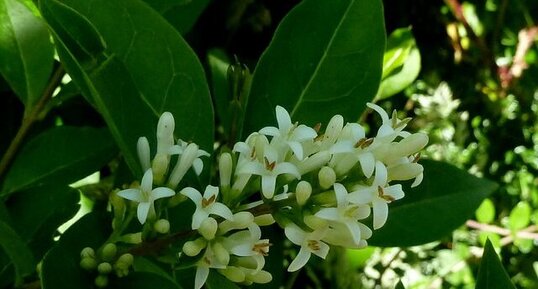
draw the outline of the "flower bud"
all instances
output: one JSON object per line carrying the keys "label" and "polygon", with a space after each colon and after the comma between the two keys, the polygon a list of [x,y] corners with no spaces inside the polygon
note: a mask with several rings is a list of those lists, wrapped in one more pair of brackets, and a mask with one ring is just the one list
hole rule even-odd
{"label": "flower bud", "polygon": [[224,248],[222,244],[217,242],[212,245],[212,247],[215,257],[220,264],[226,265],[229,263],[230,257],[229,252]]}
{"label": "flower bud", "polygon": [[137,146],[137,152],[143,171],[147,171],[150,167],[151,169],[150,162],[150,158],[151,160],[150,153],[150,148],[149,143],[146,137],[141,137],[138,139]]}
{"label": "flower bud", "polygon": [[103,275],[108,274],[112,271],[112,267],[110,263],[106,262],[102,262],[104,263],[100,263],[97,267],[98,272]]}
{"label": "flower bud", "polygon": [[132,233],[121,236],[121,241],[126,243],[133,244],[138,244],[142,242],[142,236],[141,232],[137,232],[139,233]]}
{"label": "flower bud", "polygon": [[161,153],[157,153],[152,163],[153,181],[156,184],[163,184],[167,170],[168,170],[169,160],[169,156],[166,154]]}
{"label": "flower bud", "polygon": [[229,266],[224,269],[219,270],[219,273],[226,277],[228,279],[232,281],[232,282],[239,283],[243,282],[245,279],[245,272],[239,268],[234,266]]}
{"label": "flower bud", "polygon": [[391,180],[401,180],[401,181],[410,179],[415,178],[420,174],[423,173],[423,166],[417,163],[406,163],[404,164],[400,164],[390,168],[388,171],[388,179]]}
{"label": "flower bud", "polygon": [[251,212],[243,211],[241,212],[235,213],[232,220],[225,220],[220,223],[218,227],[219,233],[223,234],[232,230],[240,229],[244,229],[254,222],[254,217]]}
{"label": "flower bud", "polygon": [[112,261],[115,257],[117,253],[117,248],[115,244],[113,243],[107,243],[102,249],[101,254],[101,258],[105,261]]}
{"label": "flower bud", "polygon": [[312,192],[312,187],[309,182],[305,181],[301,181],[297,184],[296,189],[296,200],[299,205],[299,206],[303,206],[308,200],[309,199]]}
{"label": "flower bud", "polygon": [[129,253],[124,253],[126,254],[123,254],[118,258],[117,263],[119,263],[123,264],[126,268],[130,267],[133,263],[134,261],[134,257],[133,255]]}
{"label": "flower bud", "polygon": [[253,282],[256,283],[263,284],[268,283],[272,281],[272,277],[271,273],[268,272],[263,270],[261,270],[255,274],[249,275],[248,279]]}
{"label": "flower bud", "polygon": [[274,217],[270,214],[264,214],[262,215],[257,216],[254,218],[254,222],[259,226],[267,226],[271,225],[275,223],[275,221]]}
{"label": "flower bud", "polygon": [[166,154],[170,147],[174,145],[174,141],[173,134],[175,127],[175,123],[173,115],[169,112],[164,112],[159,119],[157,127],[157,154],[161,153]]}
{"label": "flower bud", "polygon": [[159,233],[164,234],[168,233],[170,230],[170,224],[168,220],[164,219],[158,219],[154,224],[154,230]]}
{"label": "flower bud", "polygon": [[85,270],[89,271],[94,270],[97,266],[97,262],[95,258],[89,257],[83,257],[80,262],[80,267]]}
{"label": "flower bud", "polygon": [[388,163],[396,159],[409,156],[421,150],[427,145],[428,141],[428,136],[424,133],[415,133],[401,140],[400,142],[392,144],[390,149],[384,158]]}
{"label": "flower bud", "polygon": [[309,227],[314,230],[326,227],[327,225],[327,221],[316,216],[312,215],[308,215],[304,217],[304,223]]}
{"label": "flower bud", "polygon": [[86,247],[82,249],[80,254],[81,258],[95,258],[95,252],[93,248],[89,247]]}
{"label": "flower bud", "polygon": [[182,251],[188,256],[192,257],[197,255],[206,247],[207,243],[203,238],[198,238],[198,239],[191,241],[187,241],[183,246]]}
{"label": "flower bud", "polygon": [[225,152],[220,155],[219,162],[219,169],[220,185],[222,188],[226,188],[230,187],[233,165],[232,157],[231,157],[230,153]]}
{"label": "flower bud", "polygon": [[95,285],[99,288],[105,288],[108,284],[108,277],[105,275],[98,275],[95,280]]}
{"label": "flower bud", "polygon": [[336,173],[331,167],[325,166],[320,169],[318,176],[320,185],[323,189],[327,189],[331,187],[332,187],[336,180]]}
{"label": "flower bud", "polygon": [[191,143],[187,145],[187,146],[180,157],[170,175],[168,187],[175,189],[184,176],[192,165],[194,161],[198,156],[199,147],[195,143]]}
{"label": "flower bud", "polygon": [[213,218],[212,217],[208,217],[203,221],[202,222],[198,231],[206,240],[213,240],[217,231],[218,227],[217,221]]}

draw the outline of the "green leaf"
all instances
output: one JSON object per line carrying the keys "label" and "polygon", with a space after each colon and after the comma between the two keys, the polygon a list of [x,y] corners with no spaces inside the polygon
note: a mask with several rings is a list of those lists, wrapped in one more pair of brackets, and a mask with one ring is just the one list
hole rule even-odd
{"label": "green leaf", "polygon": [[401,279],[397,284],[395,288],[396,289],[405,289],[405,288],[402,282],[401,283]]}
{"label": "green leaf", "polygon": [[509,228],[514,231],[520,230],[524,228],[529,224],[532,211],[532,209],[528,203],[524,201],[520,201],[511,211],[509,217]]}
{"label": "green leaf", "polygon": [[476,211],[475,214],[478,222],[483,223],[490,223],[494,221],[495,217],[495,207],[493,203],[490,199],[485,199]]}
{"label": "green leaf", "polygon": [[17,286],[21,284],[22,280],[22,277],[29,274],[34,271],[34,258],[31,252],[26,245],[19,236],[7,223],[0,221],[0,245],[9,258],[13,264],[15,269],[15,283]]}
{"label": "green leaf", "polygon": [[47,83],[52,70],[53,60],[53,47],[50,41],[50,35],[46,25],[32,1],[28,0],[0,0],[0,27],[2,27],[0,35],[0,72],[5,79],[27,108],[32,107],[40,97]]}
{"label": "green leaf", "polygon": [[339,114],[350,120],[357,119],[365,107],[365,103],[372,100],[377,91],[381,75],[385,36],[381,1],[375,0],[362,1],[354,0],[338,0],[334,1],[316,0],[306,0],[297,5],[281,22],[270,45],[263,54],[255,70],[250,91],[244,124],[245,135],[275,122],[274,117],[274,109],[277,104],[286,108],[294,120],[312,126],[320,122],[326,124],[333,115]]}
{"label": "green leaf", "polygon": [[169,279],[153,273],[147,272],[131,272],[127,277],[115,279],[111,284],[111,288],[119,288],[142,289],[154,288],[165,289],[182,289],[179,285]]}
{"label": "green leaf", "polygon": [[[189,0],[182,3],[169,8],[163,15],[168,21],[172,25],[183,35],[190,31],[202,13],[207,7],[211,2],[211,0]],[[182,0],[177,0],[174,2],[178,2]]]}
{"label": "green leaf", "polygon": [[82,217],[79,221],[74,224],[62,235],[58,244],[45,255],[42,266],[41,280],[43,289],[69,289],[73,288],[86,289],[94,288],[94,283],[95,275],[84,270],[80,266],[80,252],[85,247],[91,247],[95,249],[99,247],[103,244],[110,233],[110,220],[107,216],[97,212],[93,212]]}
{"label": "green leaf", "polygon": [[208,52],[207,59],[209,67],[211,79],[212,94],[215,102],[215,108],[216,116],[222,125],[226,135],[230,135],[230,129],[232,121],[232,116],[230,107],[232,98],[228,81],[228,70],[230,66],[230,60],[223,50],[214,49]]}
{"label": "green leaf", "polygon": [[[197,142],[205,151],[211,151],[213,142],[213,114],[209,91],[202,66],[194,53],[175,29],[171,26],[155,11],[139,0],[125,0],[115,1],[99,0],[81,1],[67,0],[63,1],[51,0],[43,0],[42,4],[45,17],[51,26],[57,39],[59,55],[67,70],[84,95],[94,103],[104,118],[125,157],[127,164],[136,176],[141,176],[142,172],[137,157],[136,144],[139,137],[146,135],[151,143],[155,143],[155,129],[159,116],[165,111],[169,111],[175,116],[177,136],[186,141]],[[106,47],[96,66],[85,66],[69,46],[73,39],[58,32],[66,29],[67,20],[57,22],[54,18],[60,14],[54,12],[58,5],[54,3],[60,3],[75,11],[90,23],[96,30]],[[87,25],[84,20],[69,22],[70,26]]]}
{"label": "green leaf", "polygon": [[516,288],[512,283],[508,275],[504,269],[490,241],[488,240],[485,245],[484,252],[481,262],[477,278],[476,285],[475,289],[505,289]]}
{"label": "green leaf", "polygon": [[417,47],[410,28],[401,28],[394,31],[389,37],[387,41],[387,48],[384,57],[383,71],[382,80],[376,96],[376,100],[385,99],[403,90],[410,85],[418,76],[421,66],[421,60],[420,53]]}
{"label": "green leaf", "polygon": [[386,247],[395,246],[403,247],[423,244],[437,240],[448,235],[471,217],[481,202],[497,188],[497,183],[476,177],[447,163],[425,159],[422,163],[424,167],[424,181],[417,188],[403,188],[407,195],[403,199],[390,204],[387,223],[381,229],[374,231],[372,238],[367,241],[370,245]]}
{"label": "green leaf", "polygon": [[346,249],[346,254],[347,260],[350,266],[351,267],[355,269],[360,269],[365,267],[366,263],[374,253],[375,251],[375,247],[368,246],[368,247],[360,249]]}
{"label": "green leaf", "polygon": [[66,185],[87,176],[103,167],[116,153],[116,147],[107,129],[102,128],[78,127],[55,127],[44,132],[28,142],[20,151],[6,177],[1,195],[6,195],[22,189],[45,184]]}
{"label": "green leaf", "polygon": [[[162,268],[153,262],[148,259],[142,257],[138,257],[134,259],[133,268],[136,272],[146,272],[155,274],[160,276],[171,281],[173,283],[180,287],[172,277]],[[130,287],[126,287],[124,288],[128,288]]]}
{"label": "green leaf", "polygon": [[40,259],[45,253],[54,243],[53,239],[58,227],[67,221],[75,215],[79,207],[78,203],[80,198],[78,191],[67,186],[40,186],[17,193],[11,196],[7,202],[8,210],[11,217],[13,227],[19,234],[22,239],[28,244],[36,259]]}

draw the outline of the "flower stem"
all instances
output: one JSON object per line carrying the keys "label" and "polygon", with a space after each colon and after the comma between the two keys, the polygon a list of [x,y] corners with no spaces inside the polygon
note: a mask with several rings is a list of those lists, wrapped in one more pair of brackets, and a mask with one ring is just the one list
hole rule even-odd
{"label": "flower stem", "polygon": [[48,85],[36,105],[30,108],[25,108],[25,111],[21,126],[9,146],[7,150],[0,161],[0,178],[5,174],[21,145],[27,134],[33,125],[39,118],[41,112],[42,112],[46,105],[52,97],[54,91],[59,84],[65,72],[62,65],[60,65],[53,74]]}

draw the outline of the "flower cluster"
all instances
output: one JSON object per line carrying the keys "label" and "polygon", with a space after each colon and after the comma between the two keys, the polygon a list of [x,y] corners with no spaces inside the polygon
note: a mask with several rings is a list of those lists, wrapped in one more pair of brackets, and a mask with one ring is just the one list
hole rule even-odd
{"label": "flower cluster", "polygon": [[[160,117],[157,128],[157,150],[152,160],[148,141],[144,136],[138,140],[138,157],[145,172],[140,185],[120,191],[116,195],[137,203],[136,215],[143,226],[150,220],[155,232],[167,234],[170,226],[166,220],[157,220],[164,210],[189,199],[195,207],[191,220],[191,231],[182,244],[178,262],[187,257],[196,268],[195,289],[201,289],[212,269],[234,282],[243,284],[266,283],[272,279],[271,274],[263,269],[271,242],[262,236],[260,227],[277,223],[291,243],[300,246],[300,250],[288,267],[288,271],[296,271],[305,265],[313,254],[325,259],[331,245],[349,248],[363,248],[374,231],[384,226],[388,216],[388,204],[404,197],[402,185],[395,182],[414,179],[413,186],[419,185],[423,177],[423,168],[418,162],[419,152],[429,141],[424,133],[410,133],[404,130],[410,119],[398,119],[394,112],[391,117],[380,107],[374,104],[367,105],[381,116],[382,124],[373,137],[367,137],[365,128],[356,123],[345,123],[342,116],[336,115],[328,123],[323,134],[319,129],[292,122],[289,113],[280,106],[275,107],[278,127],[267,126],[248,136],[245,141],[236,143],[231,151],[222,152],[218,159],[218,179],[217,186],[207,184],[202,193],[198,188],[182,185],[184,176],[192,168],[197,175],[204,169],[201,157],[210,155],[195,144],[174,139],[174,116],[166,112]],[[116,210],[122,203],[110,201]],[[163,206],[159,199],[167,200]],[[143,235],[136,243],[143,241]]]}

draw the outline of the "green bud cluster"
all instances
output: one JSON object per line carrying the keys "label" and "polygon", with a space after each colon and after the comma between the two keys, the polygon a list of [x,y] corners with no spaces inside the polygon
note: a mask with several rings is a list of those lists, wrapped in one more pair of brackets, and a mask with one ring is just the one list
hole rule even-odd
{"label": "green bud cluster", "polygon": [[94,281],[95,286],[99,288],[103,288],[108,286],[108,280],[109,276],[113,271],[117,277],[123,277],[128,275],[129,269],[133,264],[134,258],[132,254],[126,253],[118,256],[118,249],[116,245],[112,243],[106,243],[97,253],[93,248],[87,247],[81,250],[80,254],[81,258],[80,263],[81,268],[85,270],[98,273]]}

